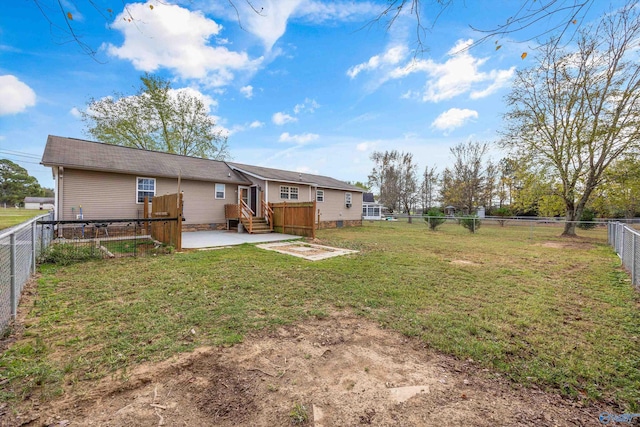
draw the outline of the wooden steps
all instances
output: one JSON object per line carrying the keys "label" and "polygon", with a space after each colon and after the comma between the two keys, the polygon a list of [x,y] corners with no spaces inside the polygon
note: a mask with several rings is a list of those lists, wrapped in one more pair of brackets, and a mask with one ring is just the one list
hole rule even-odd
{"label": "wooden steps", "polygon": [[249,222],[246,218],[242,218],[241,221],[243,225],[244,229],[252,234],[258,234],[271,233],[272,231],[270,227],[265,218],[259,217],[252,217],[252,227],[250,232],[250,227]]}

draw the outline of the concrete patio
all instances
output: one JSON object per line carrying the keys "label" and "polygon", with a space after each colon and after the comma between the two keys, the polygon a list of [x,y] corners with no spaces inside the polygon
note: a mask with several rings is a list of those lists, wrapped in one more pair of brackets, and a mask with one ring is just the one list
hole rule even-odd
{"label": "concrete patio", "polygon": [[282,241],[296,239],[301,239],[302,237],[294,235],[275,233],[258,234],[240,233],[236,231],[229,231],[224,230],[220,231],[204,231],[182,232],[182,249],[195,249],[216,247],[238,245],[245,243],[264,243]]}

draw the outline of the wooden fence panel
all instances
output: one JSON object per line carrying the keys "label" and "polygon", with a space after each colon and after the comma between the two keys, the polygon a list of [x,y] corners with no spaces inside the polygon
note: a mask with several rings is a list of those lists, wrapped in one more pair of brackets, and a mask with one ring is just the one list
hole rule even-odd
{"label": "wooden fence panel", "polygon": [[273,219],[274,231],[308,237],[315,238],[316,226],[315,218],[316,206],[316,201],[311,202],[304,202],[290,203],[286,202],[278,203],[268,203],[273,211]]}
{"label": "wooden fence panel", "polygon": [[153,222],[151,224],[151,235],[154,239],[166,244],[173,246],[177,251],[181,251],[182,237],[183,198],[182,192],[178,194],[172,194],[161,196],[154,196],[152,200],[151,218],[177,218],[177,220]]}

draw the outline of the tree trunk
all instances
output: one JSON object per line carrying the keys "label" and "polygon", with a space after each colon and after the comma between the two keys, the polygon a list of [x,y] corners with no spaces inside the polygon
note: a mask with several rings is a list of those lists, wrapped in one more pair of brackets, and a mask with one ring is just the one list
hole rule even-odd
{"label": "tree trunk", "polygon": [[581,217],[586,203],[581,201],[577,207],[572,206],[567,206],[566,215],[565,217],[566,221],[563,232],[561,236],[566,237],[577,237],[576,230],[577,224]]}

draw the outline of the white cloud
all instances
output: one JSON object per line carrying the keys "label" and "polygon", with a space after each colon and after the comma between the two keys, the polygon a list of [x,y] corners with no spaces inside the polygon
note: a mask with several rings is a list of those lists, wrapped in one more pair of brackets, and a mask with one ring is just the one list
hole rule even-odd
{"label": "white cloud", "polygon": [[320,106],[315,100],[308,98],[306,98],[304,102],[300,104],[295,105],[293,110],[296,115],[306,111],[306,112],[313,113],[316,109],[320,107]]}
{"label": "white cloud", "polygon": [[263,127],[265,123],[263,122],[258,121],[254,121],[248,126],[251,128],[259,128]]}
{"label": "white cloud", "polygon": [[0,116],[3,115],[16,114],[24,111],[29,107],[35,106],[36,100],[36,94],[29,86],[21,81],[16,77],[12,75],[2,75],[0,78],[0,101]]}
{"label": "white cloud", "polygon": [[73,107],[69,112],[70,114],[76,118],[81,118],[81,112],[77,107]]}
{"label": "white cloud", "polygon": [[408,54],[408,47],[401,45],[390,46],[383,54],[373,56],[366,62],[353,66],[347,70],[347,75],[352,79],[362,72],[375,70],[384,66],[395,65],[402,61]]}
{"label": "white cloud", "polygon": [[348,1],[327,2],[303,0],[263,0],[257,3],[245,1],[234,2],[235,8],[222,8],[214,2],[202,2],[204,8],[214,11],[216,15],[225,14],[228,19],[235,22],[239,19],[245,29],[258,38],[264,47],[266,52],[270,52],[275,44],[285,33],[290,21],[301,21],[313,24],[319,24],[327,22],[362,21],[373,19],[380,10],[380,6],[372,2]]}
{"label": "white cloud", "polygon": [[311,133],[307,133],[296,135],[291,135],[287,132],[280,134],[279,142],[293,142],[297,144],[303,145],[310,142],[318,139],[320,135]]}
{"label": "white cloud", "polygon": [[296,10],[295,15],[301,17],[305,20],[316,24],[328,21],[348,21],[372,19],[379,14],[381,9],[379,4],[361,1],[355,2],[334,1],[330,2],[312,1],[304,1]]}
{"label": "white cloud", "polygon": [[432,123],[431,126],[439,130],[449,131],[462,126],[470,120],[478,118],[478,112],[470,109],[465,109],[451,108],[438,116]]}
{"label": "white cloud", "polygon": [[363,152],[367,151],[370,147],[371,144],[370,144],[366,142],[358,143],[356,147],[357,151]]}
{"label": "white cloud", "polygon": [[[260,39],[266,51],[270,51],[279,38],[285,33],[288,21],[291,16],[303,0],[263,0],[258,6],[243,1],[234,3],[240,16],[240,19],[246,29]],[[259,13],[254,10],[254,7],[258,7]]]}
{"label": "white cloud", "polygon": [[[151,3],[134,3],[127,6],[128,13],[118,15],[111,26],[123,33],[124,41],[120,47],[106,43],[105,48],[109,54],[118,58],[131,61],[136,69],[151,72],[163,67],[171,70],[184,79],[200,79],[206,84],[213,87],[227,85],[234,77],[234,72],[239,71],[254,72],[260,64],[262,59],[251,60],[245,52],[234,52],[223,46],[211,46],[210,39],[220,33],[222,26],[207,18],[200,12],[193,12],[179,6],[153,2],[154,8],[150,8]],[[127,18],[129,13],[137,19],[129,23]]]}
{"label": "white cloud", "polygon": [[475,90],[470,93],[470,99],[476,99],[483,98],[495,92],[503,87],[507,86],[513,77],[515,71],[515,67],[511,67],[510,69],[506,70],[492,70],[489,74],[489,78],[494,81],[489,86],[482,90]]}
{"label": "white cloud", "polygon": [[248,99],[251,99],[253,96],[253,86],[249,85],[245,86],[240,88],[240,92]]}
{"label": "white cloud", "polygon": [[286,123],[295,122],[298,120],[297,118],[285,113],[281,112],[278,112],[272,115],[272,122],[275,124],[280,126],[286,124]]}
{"label": "white cloud", "polygon": [[505,70],[497,69],[486,71],[480,69],[487,64],[488,58],[475,58],[467,48],[472,44],[472,39],[458,41],[447,53],[447,59],[443,62],[438,62],[432,59],[419,59],[412,58],[407,62],[402,64],[407,55],[407,51],[398,46],[373,57],[367,62],[351,67],[346,73],[352,78],[365,71],[373,72],[377,70],[377,86],[391,79],[401,79],[413,74],[420,73],[425,74],[427,78],[423,91],[408,90],[399,96],[404,99],[419,99],[425,102],[439,102],[467,93],[471,99],[478,99],[487,96],[508,85],[515,72],[515,66]]}

